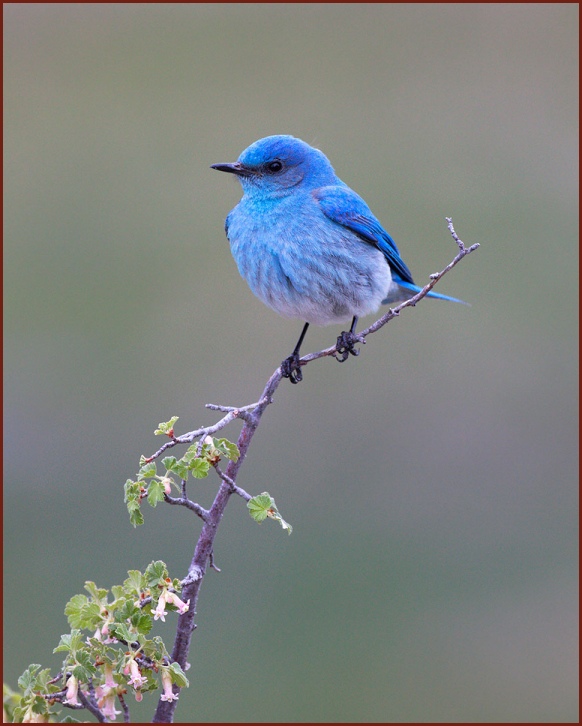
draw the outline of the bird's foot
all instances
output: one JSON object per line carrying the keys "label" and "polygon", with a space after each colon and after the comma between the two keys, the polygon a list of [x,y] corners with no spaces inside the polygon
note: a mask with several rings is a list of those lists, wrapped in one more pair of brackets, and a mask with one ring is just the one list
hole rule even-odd
{"label": "bird's foot", "polygon": [[296,384],[301,381],[303,377],[299,361],[299,353],[294,353],[284,360],[281,365],[282,376],[288,378],[292,384]]}
{"label": "bird's foot", "polygon": [[366,342],[364,338],[351,331],[344,331],[337,337],[336,350],[334,357],[340,362],[345,362],[348,358],[350,354],[355,356],[359,356],[360,350],[355,348],[355,344],[359,342],[364,343]]}

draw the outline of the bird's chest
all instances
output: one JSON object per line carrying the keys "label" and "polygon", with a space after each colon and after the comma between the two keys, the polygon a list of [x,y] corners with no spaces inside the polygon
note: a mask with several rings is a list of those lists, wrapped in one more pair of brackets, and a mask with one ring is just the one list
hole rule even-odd
{"label": "bird's chest", "polygon": [[235,260],[240,256],[265,254],[277,256],[292,251],[296,248],[308,245],[319,225],[316,217],[307,213],[303,205],[284,201],[268,205],[249,202],[239,204],[231,215],[228,234]]}
{"label": "bird's chest", "polygon": [[311,211],[308,205],[288,204],[266,209],[241,203],[228,218],[228,234],[232,251],[240,272],[256,295],[282,315],[289,317],[297,317],[320,324],[346,319],[354,315],[362,315],[378,306],[389,287],[390,277],[388,265],[380,252],[343,227],[332,222],[317,208]]}

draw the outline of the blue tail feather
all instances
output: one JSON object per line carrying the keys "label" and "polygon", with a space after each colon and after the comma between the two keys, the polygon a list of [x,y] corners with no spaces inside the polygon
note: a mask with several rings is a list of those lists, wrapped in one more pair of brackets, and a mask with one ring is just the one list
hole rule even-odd
{"label": "blue tail feather", "polygon": [[[390,292],[391,293],[383,302],[384,304],[393,302],[407,300],[410,296],[405,294],[407,290],[415,294],[421,291],[422,288],[410,282],[393,278],[394,283],[398,286],[399,290],[398,292],[394,291],[394,286]],[[427,297],[469,305],[467,302],[437,292],[431,291],[427,293]]]}

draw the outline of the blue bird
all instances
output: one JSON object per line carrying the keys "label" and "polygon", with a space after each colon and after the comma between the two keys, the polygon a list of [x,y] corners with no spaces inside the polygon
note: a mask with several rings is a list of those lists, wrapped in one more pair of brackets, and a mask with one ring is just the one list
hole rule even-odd
{"label": "blue bird", "polygon": [[[282,316],[306,321],[294,352],[282,362],[282,375],[295,384],[302,379],[298,353],[310,323],[324,325],[352,320],[351,328],[338,337],[338,360],[345,361],[350,354],[357,355],[355,330],[359,317],[376,312],[381,304],[404,301],[420,291],[393,240],[373,214],[364,200],[337,177],[329,160],[321,151],[290,135],[276,135],[260,139],[243,151],[237,162],[213,164],[211,168],[237,175],[243,189],[243,198],[226,218],[225,231],[240,273],[256,296]],[[457,302],[461,301],[430,291],[427,296]]]}

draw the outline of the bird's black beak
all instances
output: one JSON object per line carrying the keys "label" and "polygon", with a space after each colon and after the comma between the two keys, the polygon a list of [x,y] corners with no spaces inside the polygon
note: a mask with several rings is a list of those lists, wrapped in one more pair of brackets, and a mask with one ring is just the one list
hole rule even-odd
{"label": "bird's black beak", "polygon": [[225,172],[232,173],[239,176],[250,176],[250,170],[244,167],[239,161],[232,163],[223,163],[213,164],[210,168]]}

